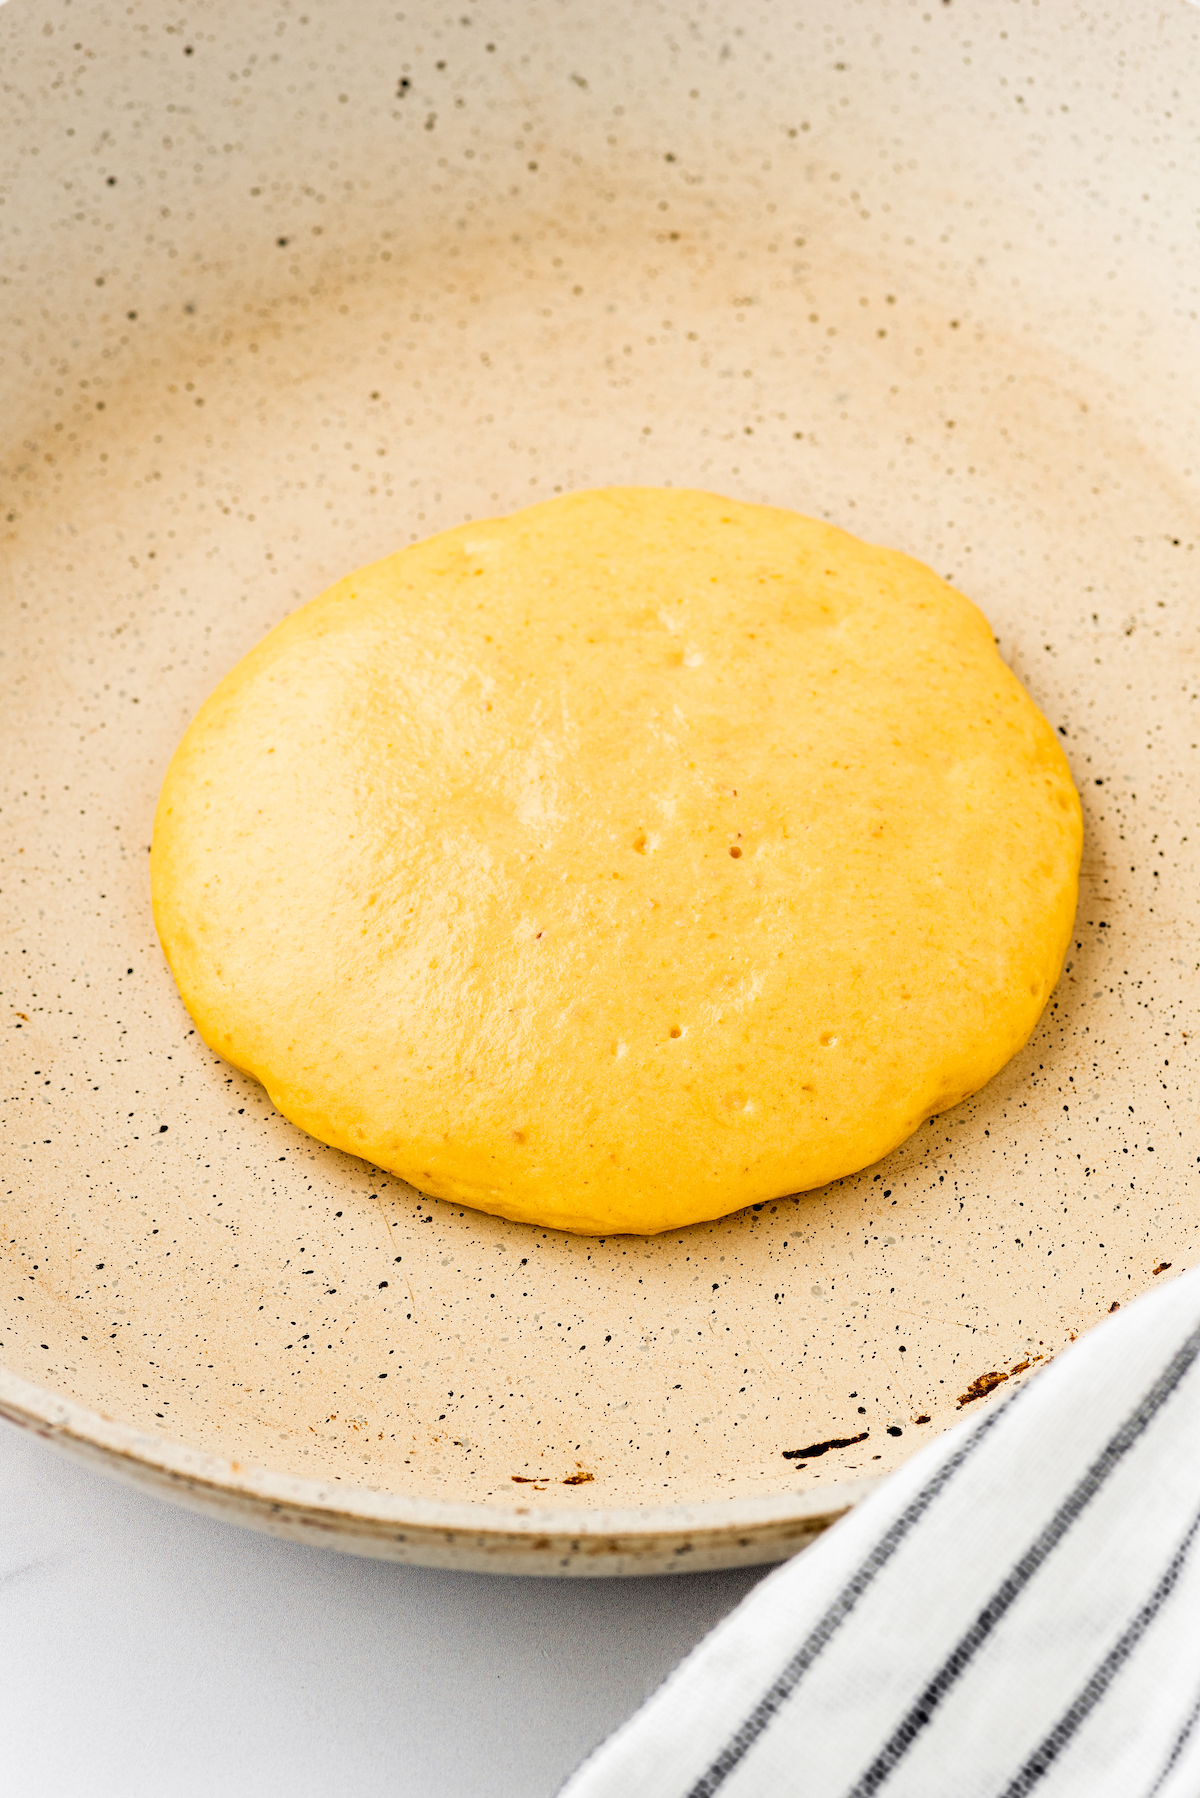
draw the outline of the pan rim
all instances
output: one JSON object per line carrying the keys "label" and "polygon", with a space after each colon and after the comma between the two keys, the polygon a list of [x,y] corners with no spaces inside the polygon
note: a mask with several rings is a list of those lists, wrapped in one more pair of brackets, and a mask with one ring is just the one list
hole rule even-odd
{"label": "pan rim", "polygon": [[[778,1492],[667,1505],[579,1509],[556,1506],[508,1507],[493,1503],[444,1500],[365,1487],[340,1488],[332,1482],[255,1467],[146,1432],[32,1382],[0,1366],[0,1416],[72,1456],[121,1479],[245,1525],[366,1555],[438,1566],[448,1555],[467,1570],[562,1572],[561,1557],[611,1562],[595,1571],[627,1572],[630,1559],[647,1571],[731,1565],[730,1555],[745,1565],[783,1559],[829,1527],[882,1483],[879,1477],[837,1482],[806,1492]],[[516,1567],[526,1557],[539,1566]]]}

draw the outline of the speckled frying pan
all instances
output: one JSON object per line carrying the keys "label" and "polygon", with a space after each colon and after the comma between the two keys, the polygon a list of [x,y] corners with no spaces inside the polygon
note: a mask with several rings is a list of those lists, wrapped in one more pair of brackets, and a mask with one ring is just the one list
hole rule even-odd
{"label": "speckled frying pan", "polygon": [[[502,1571],[622,1573],[769,1561],[797,1547],[924,1441],[1195,1254],[1200,1208],[1196,1096],[1200,558],[1196,246],[1200,13],[1179,0],[1138,0],[1105,14],[1056,0],[1029,9],[958,0],[682,5],[325,4],[12,1],[0,14],[4,156],[0,223],[3,511],[2,1017],[5,1063],[0,1407],[7,1416],[128,1479],[253,1526],[380,1556]],[[437,529],[587,484],[685,483],[811,512],[926,559],[982,605],[1010,662],[1061,735],[1083,795],[1087,830],[1081,905],[1066,974],[1032,1042],[986,1090],[853,1180],[662,1238],[594,1241],[525,1228],[434,1201],[306,1138],[198,1041],[156,943],[146,888],[151,811],[171,749],[211,685],[280,617],[345,571]]]}

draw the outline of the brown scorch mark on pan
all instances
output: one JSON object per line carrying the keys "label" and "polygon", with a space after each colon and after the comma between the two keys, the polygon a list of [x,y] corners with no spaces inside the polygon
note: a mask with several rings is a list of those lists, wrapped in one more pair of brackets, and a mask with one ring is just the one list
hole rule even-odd
{"label": "brown scorch mark on pan", "polygon": [[852,1437],[831,1439],[812,1444],[803,1448],[781,1451],[784,1459],[806,1459],[818,1457],[832,1450],[854,1445],[868,1439],[869,1432],[865,1431]]}
{"label": "brown scorch mark on pan", "polygon": [[1012,1377],[1024,1373],[1032,1366],[1046,1359],[1041,1354],[1027,1357],[1016,1363],[1006,1372],[996,1370],[984,1373],[971,1382],[967,1389],[960,1397],[958,1403],[959,1408],[986,1396],[1000,1384]]}
{"label": "brown scorch mark on pan", "polygon": [[1008,1373],[999,1371],[990,1371],[977,1377],[960,1397],[958,1402],[960,1408],[985,1396],[1010,1377]]}

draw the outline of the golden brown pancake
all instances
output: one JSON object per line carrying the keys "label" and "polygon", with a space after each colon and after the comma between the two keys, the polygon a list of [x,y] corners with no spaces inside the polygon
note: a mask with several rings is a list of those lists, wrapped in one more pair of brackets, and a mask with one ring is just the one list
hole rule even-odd
{"label": "golden brown pancake", "polygon": [[313,1136],[398,1174],[423,1192],[513,1218],[580,1232],[656,1232],[820,1185],[871,1163],[987,1081],[1028,1038],[1060,973],[1075,907],[1082,822],[1067,764],[1047,723],[999,656],[988,623],[969,601],[920,563],[791,512],[676,490],[619,488],[577,494],[436,536],[351,575],[286,619],[222,681],[189,728],[166,773],[151,856],[156,925],[185,1002],[208,1045],[262,1082],[278,1109]]}

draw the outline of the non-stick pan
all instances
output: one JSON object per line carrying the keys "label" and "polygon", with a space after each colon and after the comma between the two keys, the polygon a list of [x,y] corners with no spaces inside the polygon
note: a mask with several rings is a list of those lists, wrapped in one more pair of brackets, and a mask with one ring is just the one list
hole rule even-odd
{"label": "non-stick pan", "polygon": [[[253,1526],[380,1556],[514,1572],[626,1573],[770,1561],[799,1546],[923,1441],[1027,1376],[1103,1314],[1194,1260],[1200,1216],[1196,1082],[1200,634],[1197,401],[1200,12],[1178,0],[1095,8],[1061,0],[826,0],[741,4],[311,0],[14,0],[0,12],[3,162],[0,251],[2,1025],[5,1045],[0,1410],[120,1476]],[[1060,735],[1085,803],[1081,905],[1064,976],[1032,1040],[986,1089],[856,1178],[657,1239],[567,1237],[437,1202],[304,1136],[199,1042],[155,942],[146,856],[157,789],[176,740],[214,682],[278,619],[343,573],[431,532],[579,487],[627,482],[697,486],[810,513],[922,558],[984,608],[1006,657]]]}

